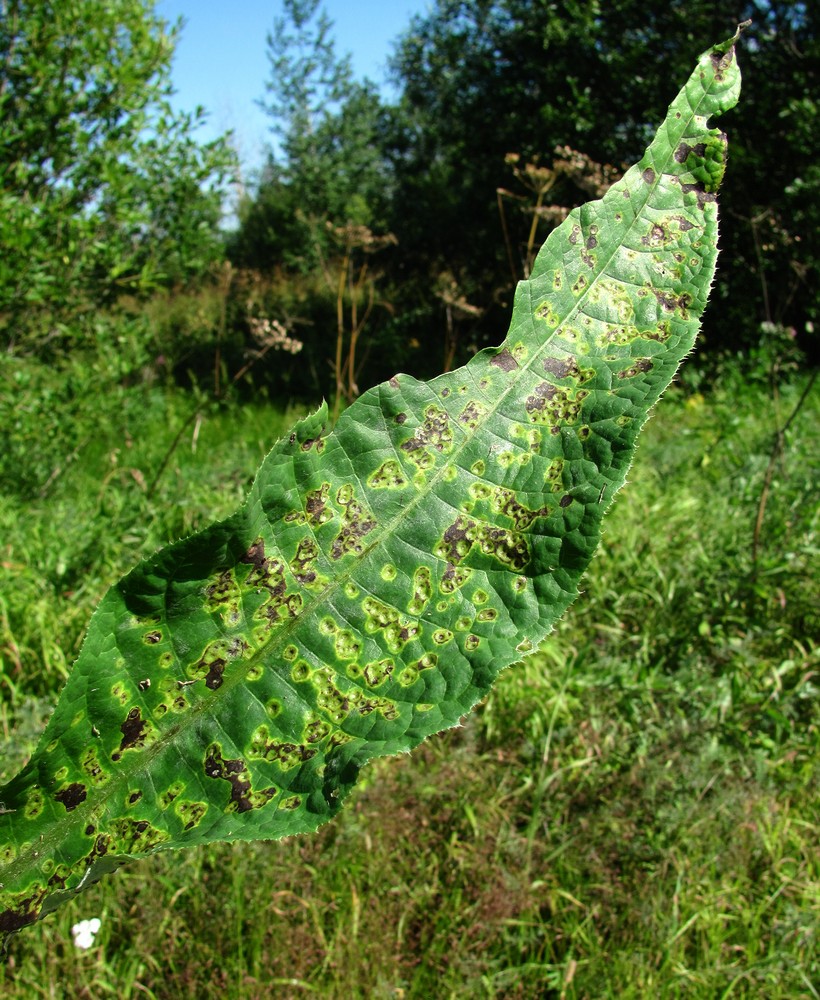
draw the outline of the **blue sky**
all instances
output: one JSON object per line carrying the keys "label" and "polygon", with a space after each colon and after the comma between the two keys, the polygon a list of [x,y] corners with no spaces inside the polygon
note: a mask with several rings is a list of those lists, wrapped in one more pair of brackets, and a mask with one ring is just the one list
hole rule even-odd
{"label": "blue sky", "polygon": [[[209,122],[200,137],[205,140],[232,129],[245,172],[261,165],[265,144],[269,142],[269,120],[254,102],[264,95],[264,83],[270,73],[266,52],[266,35],[281,12],[281,0],[242,0],[234,5],[223,0],[157,0],[156,12],[173,24],[181,15],[185,23],[175,56],[172,79],[176,89],[175,106],[190,111],[200,104],[209,112]],[[333,23],[337,54],[350,53],[357,78],[367,76],[386,90],[387,63],[392,41],[409,25],[412,14],[427,12],[430,0],[325,0],[324,6]]]}

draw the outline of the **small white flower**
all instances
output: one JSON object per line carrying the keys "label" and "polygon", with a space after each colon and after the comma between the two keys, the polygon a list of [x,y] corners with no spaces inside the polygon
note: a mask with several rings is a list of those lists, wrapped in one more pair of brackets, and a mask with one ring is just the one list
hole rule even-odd
{"label": "small white flower", "polygon": [[79,949],[86,950],[92,947],[96,934],[100,931],[101,920],[95,917],[87,920],[83,920],[72,926],[71,930],[73,937],[75,946]]}

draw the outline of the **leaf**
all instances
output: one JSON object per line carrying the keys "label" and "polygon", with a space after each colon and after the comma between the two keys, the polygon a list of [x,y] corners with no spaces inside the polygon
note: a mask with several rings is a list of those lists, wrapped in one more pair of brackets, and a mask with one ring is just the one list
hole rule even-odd
{"label": "leaf", "polygon": [[714,273],[717,236],[716,192],[724,170],[726,140],[706,119],[735,105],[740,86],[733,48],[738,35],[704,54],[642,160],[602,199],[575,210],[545,243],[529,281],[518,286],[510,331],[501,348],[482,351],[464,368],[424,384],[402,374],[363,395],[328,433],[326,407],[296,425],[265,459],[245,505],[232,517],[155,554],[110,590],[91,619],[89,635],[30,764],[0,792],[0,933],[18,930],[131,858],[207,842],[275,838],[312,831],[336,814],[367,760],[408,750],[430,735],[453,725],[487,692],[500,671],[542,640],[573,598],[600,536],[600,520],[626,476],[639,428],[693,343]]}

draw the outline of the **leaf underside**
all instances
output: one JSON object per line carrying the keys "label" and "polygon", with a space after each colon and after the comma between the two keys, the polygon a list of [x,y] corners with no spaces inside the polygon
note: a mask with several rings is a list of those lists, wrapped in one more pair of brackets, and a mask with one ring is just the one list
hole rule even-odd
{"label": "leaf underside", "polygon": [[147,559],[108,592],[92,618],[84,645],[37,750],[26,768],[0,792],[0,936],[34,921],[110,870],[156,851],[209,842],[276,838],[314,830],[335,815],[368,759],[409,750],[429,735],[456,724],[490,688],[500,671],[542,640],[572,600],[599,539],[602,516],[625,479],[641,424],[693,344],[714,274],[717,237],[716,191],[724,170],[726,138],[706,121],[736,104],[740,80],[733,49],[737,36],[704,54],[645,155],[604,198],[575,210],[544,244],[529,281],[518,285],[510,331],[501,347],[480,352],[463,368],[424,384],[402,374],[364,394],[328,433],[326,407],[296,425],[265,459],[245,505],[232,517]]}

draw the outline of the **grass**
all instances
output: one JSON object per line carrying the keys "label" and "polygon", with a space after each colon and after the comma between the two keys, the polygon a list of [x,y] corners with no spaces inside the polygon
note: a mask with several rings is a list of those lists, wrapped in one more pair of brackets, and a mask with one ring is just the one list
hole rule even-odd
{"label": "grass", "polygon": [[[611,511],[604,541],[577,602],[541,650],[505,674],[478,712],[407,757],[374,763],[342,816],[310,838],[166,854],[123,870],[15,939],[0,977],[0,991],[14,1000],[37,997],[320,998],[811,998],[820,996],[818,829],[818,614],[816,481],[820,406],[815,393],[790,431],[767,504],[757,561],[752,560],[752,535],[775,426],[765,389],[733,382],[707,397],[670,392],[645,432],[631,481]],[[8,774],[28,752],[79,642],[88,613],[107,585],[154,547],[236,507],[262,454],[293,416],[267,404],[207,410],[193,452],[193,424],[182,438],[152,496],[147,490],[192,400],[154,386],[138,386],[95,404],[119,415],[108,434],[95,434],[39,496],[59,457],[41,446],[24,496],[8,488],[1,501],[0,719],[10,747],[0,765]],[[71,924],[96,914],[103,925],[93,949],[82,953],[72,945]],[[800,381],[782,390],[782,413],[799,398]]]}

